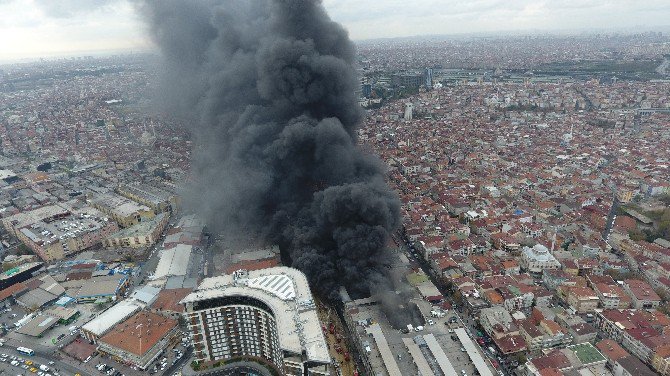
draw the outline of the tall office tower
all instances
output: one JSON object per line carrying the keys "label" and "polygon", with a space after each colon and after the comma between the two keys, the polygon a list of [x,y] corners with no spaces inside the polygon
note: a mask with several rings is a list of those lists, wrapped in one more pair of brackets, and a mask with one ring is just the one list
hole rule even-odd
{"label": "tall office tower", "polygon": [[427,89],[431,89],[433,86],[433,69],[431,68],[426,68],[424,72],[425,84],[425,85]]}
{"label": "tall office tower", "polygon": [[413,104],[411,103],[406,103],[405,106],[404,119],[407,121],[411,121],[413,118]]}
{"label": "tall office tower", "polygon": [[253,271],[239,270],[232,274],[204,279],[194,292],[185,297],[182,302],[195,349],[195,359],[204,369],[219,363],[226,363],[220,366],[222,371],[234,371],[238,374],[265,375],[269,367],[282,375],[309,376],[330,376],[331,360],[306,277],[300,270],[286,267],[275,267]]}

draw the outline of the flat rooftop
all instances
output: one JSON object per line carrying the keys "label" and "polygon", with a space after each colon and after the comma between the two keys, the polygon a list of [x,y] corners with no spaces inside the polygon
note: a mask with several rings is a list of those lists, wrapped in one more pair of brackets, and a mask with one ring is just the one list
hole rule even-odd
{"label": "flat rooftop", "polygon": [[76,238],[88,233],[97,231],[105,227],[109,221],[105,215],[99,211],[91,207],[84,208],[70,212],[65,209],[56,217],[51,217],[43,218],[25,226],[25,227],[18,230],[35,243],[40,244],[51,244],[57,242],[65,241],[71,238]]}
{"label": "flat rooftop", "polygon": [[128,216],[140,211],[152,211],[149,207],[140,204],[127,198],[114,193],[108,192],[92,199],[91,203],[100,207],[103,207],[123,217]]}
{"label": "flat rooftop", "polygon": [[153,218],[149,220],[145,220],[137,224],[121,230],[109,236],[111,238],[122,238],[138,236],[145,236],[149,233],[153,231],[167,215],[166,213],[160,213]]}
{"label": "flat rooftop", "polygon": [[119,192],[126,192],[141,198],[142,199],[157,205],[167,201],[174,195],[162,190],[156,187],[146,184],[132,184],[130,185],[126,185],[119,188]]}
{"label": "flat rooftop", "polygon": [[246,275],[240,274],[225,275],[204,279],[194,292],[185,297],[180,303],[184,304],[228,296],[248,296],[259,300],[268,305],[273,312],[277,323],[279,345],[283,350],[298,354],[305,352],[309,360],[322,363],[330,363],[331,360],[306,276],[299,270],[287,267],[275,267],[267,269],[248,271]]}
{"label": "flat rooftop", "polygon": [[603,362],[606,360],[604,356],[594,346],[587,342],[579,344],[572,346],[568,346],[567,348],[572,351],[583,365],[589,365],[593,363]]}

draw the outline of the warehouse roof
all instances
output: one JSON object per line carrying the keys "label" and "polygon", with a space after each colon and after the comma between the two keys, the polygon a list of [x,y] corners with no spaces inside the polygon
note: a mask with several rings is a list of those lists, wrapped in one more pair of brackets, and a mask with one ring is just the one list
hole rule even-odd
{"label": "warehouse roof", "polygon": [[58,319],[54,317],[45,315],[41,315],[34,318],[30,321],[18,329],[17,332],[23,334],[35,337],[38,337],[51,328],[58,322]]}
{"label": "warehouse roof", "polygon": [[189,288],[179,288],[177,289],[168,289],[160,291],[157,298],[151,306],[151,308],[160,311],[183,312],[184,308],[179,302],[189,294],[193,290]]}
{"label": "warehouse roof", "polygon": [[102,336],[113,327],[140,309],[140,306],[133,302],[128,300],[124,300],[113,306],[96,317],[83,326],[82,329],[91,333],[97,336]]}
{"label": "warehouse roof", "polygon": [[135,290],[132,295],[132,298],[146,305],[151,305],[156,299],[158,295],[161,290],[160,288],[148,285],[146,285],[136,289]]}
{"label": "warehouse roof", "polygon": [[121,324],[117,325],[100,339],[100,341],[112,346],[137,355],[142,356],[155,345],[172,330],[178,325],[177,321],[157,314],[145,311],[141,311],[136,314]]}
{"label": "warehouse roof", "polygon": [[123,281],[127,279],[127,276],[119,274],[114,275],[95,277],[85,282],[77,292],[76,295],[77,298],[95,297],[102,296],[108,296],[115,295]]}
{"label": "warehouse roof", "polygon": [[187,274],[191,254],[193,247],[189,245],[178,244],[177,246],[167,249],[161,251],[160,259],[153,277],[157,279],[169,276],[182,276]]}
{"label": "warehouse roof", "polygon": [[35,309],[43,306],[49,303],[58,299],[58,296],[38,288],[39,289],[34,289],[27,292],[20,297],[16,299],[18,303],[30,309]]}

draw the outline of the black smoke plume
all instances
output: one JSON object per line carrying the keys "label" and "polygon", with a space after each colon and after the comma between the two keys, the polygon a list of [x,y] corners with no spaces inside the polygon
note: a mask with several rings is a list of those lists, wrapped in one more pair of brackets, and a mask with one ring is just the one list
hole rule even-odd
{"label": "black smoke plume", "polygon": [[284,258],[293,266],[305,272],[314,288],[327,297],[334,298],[339,285],[344,285],[353,296],[368,295],[371,287],[385,279],[385,243],[399,221],[399,202],[384,180],[385,168],[378,159],[363,152],[357,145],[356,131],[363,115],[354,93],[358,86],[354,70],[355,50],[345,30],[329,18],[319,0],[245,0],[191,1],[162,0],[143,3],[141,7],[149,22],[151,33],[165,60],[162,86],[169,109],[188,119],[195,145],[193,203],[210,227],[225,234],[238,234],[279,244]]}

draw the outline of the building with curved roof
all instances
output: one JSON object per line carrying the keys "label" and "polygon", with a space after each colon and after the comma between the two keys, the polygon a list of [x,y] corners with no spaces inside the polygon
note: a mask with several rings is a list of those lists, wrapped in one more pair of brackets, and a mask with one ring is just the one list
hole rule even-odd
{"label": "building with curved roof", "polygon": [[530,274],[536,276],[541,276],[544,270],[560,269],[561,265],[559,261],[554,256],[546,247],[540,244],[536,244],[533,248],[525,247],[522,251],[520,262],[520,266]]}
{"label": "building with curved roof", "polygon": [[253,360],[267,367],[275,368],[279,373],[287,375],[330,375],[331,360],[307,280],[304,274],[296,269],[285,267],[275,267],[253,271],[239,270],[232,274],[204,279],[194,292],[185,297],[181,302],[185,307],[185,317],[188,323],[195,348],[195,360],[205,365],[220,361]]}

